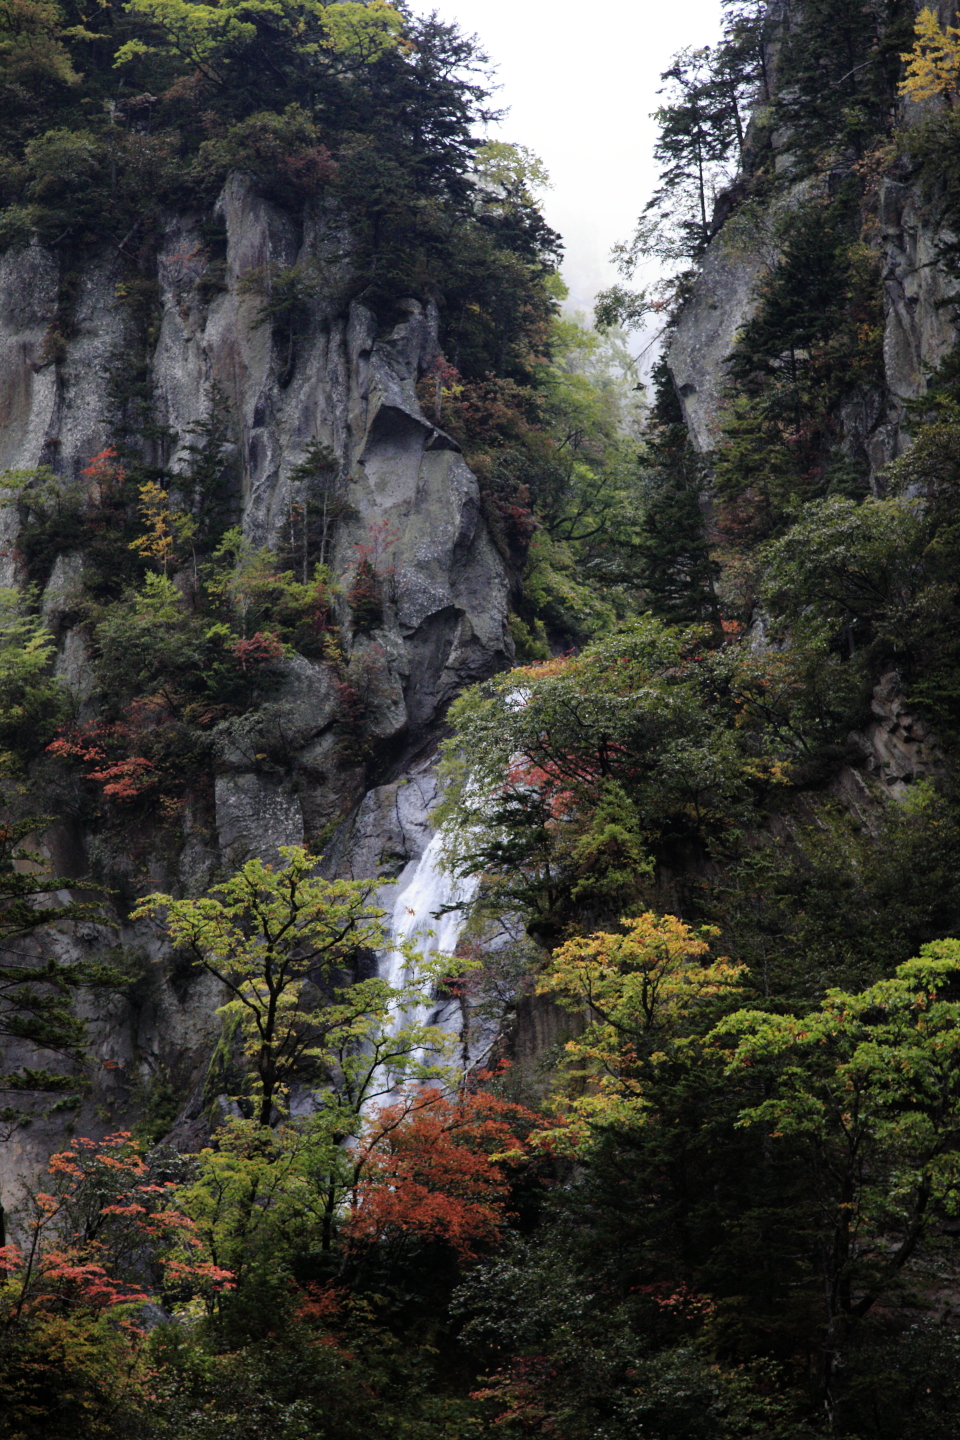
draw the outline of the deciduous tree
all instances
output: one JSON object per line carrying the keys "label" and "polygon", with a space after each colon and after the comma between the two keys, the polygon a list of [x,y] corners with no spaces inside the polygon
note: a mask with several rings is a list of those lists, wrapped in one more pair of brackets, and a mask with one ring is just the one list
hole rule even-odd
{"label": "deciduous tree", "polygon": [[939,1207],[953,1214],[960,1202],[960,940],[948,939],[924,945],[920,956],[897,967],[895,975],[857,994],[829,990],[817,1013],[800,1015],[740,1011],[716,1027],[715,1038],[729,1047],[728,1075],[739,1083],[746,1078],[757,1098],[741,1110],[741,1125],[762,1128],[774,1146],[797,1147],[807,1156],[819,1206],[826,1332],[823,1379],[825,1403],[832,1404],[835,1364],[852,1326],[880,1301],[915,1255]]}
{"label": "deciduous tree", "polygon": [[358,958],[387,946],[383,911],[372,902],[373,882],[324,879],[316,873],[318,861],[302,847],[281,847],[278,866],[251,858],[233,877],[198,899],[175,900],[164,894],[149,895],[135,913],[138,918],[156,918],[175,947],[187,952],[222,983],[229,997],[221,1010],[227,1027],[238,1027],[254,1078],[256,1117],[266,1127],[288,1103],[291,1086],[300,1080],[321,1091],[326,1112],[340,1116],[334,1127],[341,1139],[353,1133],[364,1103],[395,1088],[407,1078],[425,1079],[442,1072],[445,1038],[440,1030],[415,1018],[418,1007],[429,1006],[435,988],[453,967],[449,956],[422,959],[405,941],[399,945],[406,967],[401,986],[376,976],[362,980],[357,973]]}

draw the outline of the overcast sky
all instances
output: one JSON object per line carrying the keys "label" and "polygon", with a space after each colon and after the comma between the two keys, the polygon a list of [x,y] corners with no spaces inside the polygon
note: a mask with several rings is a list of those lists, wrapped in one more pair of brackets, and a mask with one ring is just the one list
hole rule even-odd
{"label": "overcast sky", "polygon": [[477,35],[497,67],[501,88],[495,100],[510,112],[492,137],[527,146],[542,158],[554,181],[542,204],[546,218],[564,237],[566,248],[565,277],[571,289],[571,304],[589,311],[595,294],[616,278],[608,257],[613,243],[629,237],[639,212],[655,186],[656,172],[651,153],[657,129],[649,117],[658,104],[659,76],[676,52],[687,45],[714,44],[720,28],[720,0],[691,0],[654,4],[647,0],[552,1],[526,0],[412,0],[415,11],[457,21],[465,32]]}

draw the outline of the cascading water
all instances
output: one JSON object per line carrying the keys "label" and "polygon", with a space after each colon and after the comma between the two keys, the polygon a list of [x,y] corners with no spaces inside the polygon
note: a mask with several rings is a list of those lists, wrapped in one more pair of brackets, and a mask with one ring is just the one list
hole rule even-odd
{"label": "cascading water", "polygon": [[[393,902],[388,929],[391,938],[398,946],[407,940],[425,957],[454,953],[464,921],[463,909],[475,894],[478,882],[474,877],[458,880],[440,867],[442,840],[439,832],[435,832],[420,857],[410,862],[401,874],[396,890],[388,893]],[[462,1032],[460,1002],[454,997],[439,997],[433,1005],[423,1007],[416,1015],[407,1014],[404,1019],[415,1019],[437,1025],[454,1035]],[[381,974],[394,988],[402,985],[406,961],[401,949],[391,947],[383,952],[380,965]],[[464,1042],[463,1062],[469,1064],[469,1045]]]}

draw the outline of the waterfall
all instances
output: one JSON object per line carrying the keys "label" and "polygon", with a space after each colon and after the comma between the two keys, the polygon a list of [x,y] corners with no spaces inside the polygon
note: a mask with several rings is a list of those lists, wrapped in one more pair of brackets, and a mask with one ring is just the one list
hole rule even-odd
{"label": "waterfall", "polygon": [[[479,882],[474,876],[462,881],[440,868],[441,834],[435,831],[419,858],[410,861],[402,872],[396,889],[386,894],[393,902],[387,925],[389,937],[397,943],[410,941],[423,956],[453,954],[464,922],[463,910],[445,908],[467,905],[475,893]],[[437,1025],[451,1034],[460,1035],[460,1003],[455,997],[438,997],[433,1004],[419,1008],[419,1012],[396,1018],[415,1019]],[[401,949],[389,947],[382,952],[380,966],[382,976],[395,988],[403,984],[405,960]],[[463,1063],[469,1065],[470,1055],[464,1052]]]}

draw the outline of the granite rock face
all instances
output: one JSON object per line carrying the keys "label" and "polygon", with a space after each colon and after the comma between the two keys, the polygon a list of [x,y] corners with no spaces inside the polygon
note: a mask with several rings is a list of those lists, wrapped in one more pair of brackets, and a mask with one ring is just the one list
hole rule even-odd
{"label": "granite rock face", "polygon": [[956,238],[933,225],[922,211],[914,188],[886,177],[881,186],[879,198],[880,233],[885,263],[884,275],[885,303],[884,362],[888,388],[897,402],[924,394],[926,374],[937,366],[958,339],[950,320],[950,302],[957,294],[957,285],[938,262],[939,246]]}
{"label": "granite rock face", "polygon": [[[508,576],[482,517],[477,483],[454,441],[425,418],[416,399],[415,382],[437,353],[436,316],[412,300],[392,332],[378,335],[370,312],[345,300],[349,246],[339,217],[327,210],[308,211],[300,228],[239,177],[230,179],[217,207],[225,235],[225,258],[215,264],[191,216],[172,217],[159,256],[160,309],[151,367],[155,421],[173,437],[164,459],[174,473],[183,468],[197,425],[208,419],[214,386],[229,406],[244,533],[258,546],[281,542],[300,494],[292,474],[314,440],[335,457],[340,515],[327,556],[339,587],[338,614],[351,685],[363,687],[366,751],[422,739],[460,688],[509,664]],[[110,440],[109,378],[131,344],[131,319],[110,257],[82,276],[70,340],[55,355],[48,331],[57,308],[58,262],[36,246],[6,255],[0,263],[0,466],[27,469],[44,463],[73,478]],[[323,666],[288,661],[279,694],[251,723],[256,734],[218,744],[217,818],[231,856],[250,832],[252,796],[274,793],[276,775],[260,776],[264,751],[287,773],[291,840],[307,833],[359,800],[364,779],[357,766],[331,760],[328,732],[337,718],[338,696]],[[82,638],[70,628],[71,601],[81,582],[82,555],[59,556],[42,602],[61,643],[59,672],[82,701],[90,694]],[[354,634],[346,599],[358,565],[358,550],[373,533],[384,551],[383,617],[373,628]],[[293,268],[309,278],[295,337],[283,342],[264,315],[276,271]],[[16,514],[0,509],[0,582],[16,579]]]}
{"label": "granite rock face", "polygon": [[[905,403],[925,394],[928,376],[959,341],[951,319],[959,287],[940,260],[941,249],[957,241],[922,204],[916,187],[887,176],[879,188],[875,242],[879,253],[884,291],[883,387],[866,387],[849,397],[838,416],[842,447],[852,456],[867,460],[874,489],[882,492],[884,467],[911,444],[903,425]],[[712,241],[671,335],[666,357],[691,438],[700,451],[709,451],[717,440],[726,382],[726,363],[740,332],[756,312],[760,285],[777,258],[770,237],[776,226],[760,217],[752,232],[736,214]],[[912,783],[943,772],[944,757],[929,727],[910,711],[898,674],[892,671],[880,678],[871,699],[871,723],[849,738],[863,754],[863,773],[844,768],[838,792],[858,803],[877,792],[863,781],[866,775],[893,801],[904,801]],[[773,647],[767,633],[767,617],[757,612],[748,631],[751,647],[761,654]],[[802,204],[823,183],[804,181],[778,202],[780,208]],[[790,137],[783,137],[781,147],[785,159]]]}
{"label": "granite rock face", "polygon": [[[219,873],[252,853],[274,860],[280,846],[328,835],[346,816],[386,804],[375,782],[403,785],[407,756],[428,750],[447,703],[466,685],[510,664],[509,577],[482,515],[478,484],[455,443],[422,413],[416,397],[416,381],[438,353],[435,312],[411,300],[402,305],[394,328],[378,334],[372,313],[349,299],[349,237],[338,214],[318,206],[295,224],[237,175],[228,182],[217,205],[225,243],[217,254],[206,245],[194,216],[171,216],[158,259],[159,306],[150,361],[154,421],[172,437],[160,457],[173,473],[182,470],[217,389],[229,410],[231,461],[245,535],[256,545],[278,546],[301,496],[293,473],[314,441],[333,456],[339,506],[326,557],[336,581],[342,668],[294,655],[277,666],[277,685],[256,711],[221,726],[214,737],[212,798],[187,807],[176,845],[136,837],[152,885],[198,893]],[[56,257],[35,246],[0,256],[0,469],[47,466],[72,479],[111,441],[110,383],[136,339],[116,257],[104,255],[81,276],[67,341],[56,335],[60,278]],[[89,1135],[128,1123],[138,1088],[166,1075],[197,1088],[216,1028],[216,997],[205,980],[187,975],[181,983],[146,981],[135,1002],[112,1003],[93,1019],[96,1085],[76,1122]],[[78,699],[82,719],[96,713],[91,649],[74,613],[85,561],[79,553],[58,557],[43,597],[43,611],[58,640],[57,673]],[[382,616],[364,627],[352,623],[348,599],[359,551],[373,536],[383,551]],[[63,1126],[40,1123],[21,1134],[0,1160],[0,1191],[63,1140]],[[295,332],[284,336],[265,316],[276,272],[295,268],[307,280]],[[350,873],[381,872],[394,829],[365,840],[364,822],[349,829],[356,854],[343,860]],[[0,508],[0,585],[18,581],[16,510]],[[396,817],[413,797],[419,838],[396,849],[406,862],[425,847],[423,781],[392,807]],[[362,697],[361,733],[352,749],[339,735],[347,690]],[[120,938],[155,959],[156,936],[126,923]],[[78,833],[71,841],[79,874],[92,837]]]}
{"label": "granite rock face", "polygon": [[945,758],[930,727],[910,710],[898,673],[890,670],[877,681],[871,700],[871,720],[863,734],[852,737],[862,744],[867,757],[865,768],[894,800],[902,800],[907,796],[909,786],[917,781],[942,775],[945,765]]}
{"label": "granite rock face", "polygon": [[716,426],[722,399],[726,361],[734,347],[738,333],[756,310],[756,289],[766,270],[766,257],[762,249],[731,238],[723,229],[706,251],[701,269],[671,335],[667,353],[667,361],[693,443],[702,451],[710,450],[716,442]]}
{"label": "granite rock face", "polygon": [[[921,206],[915,186],[888,178],[882,181],[878,202],[878,232],[874,240],[880,253],[884,291],[884,387],[866,387],[848,399],[839,417],[843,449],[867,461],[872,482],[910,442],[902,427],[904,403],[925,393],[926,377],[957,341],[949,304],[958,287],[938,260],[940,246],[953,240]],[[740,331],[756,312],[759,287],[777,257],[769,219],[750,227],[735,215],[712,240],[670,338],[666,356],[690,434],[698,449],[706,452],[715,444],[726,379],[726,363]],[[801,182],[780,203],[780,208],[800,204],[813,193],[810,182]]]}

